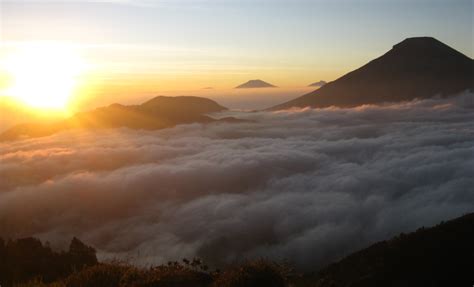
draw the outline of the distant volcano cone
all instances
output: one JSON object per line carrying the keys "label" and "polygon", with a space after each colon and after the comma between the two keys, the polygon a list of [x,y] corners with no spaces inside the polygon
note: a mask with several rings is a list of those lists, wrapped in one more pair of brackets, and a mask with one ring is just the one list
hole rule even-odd
{"label": "distant volcano cone", "polygon": [[273,85],[268,83],[261,80],[251,80],[247,82],[236,87],[236,89],[253,88],[273,88],[277,87]]}
{"label": "distant volcano cone", "polygon": [[396,45],[384,55],[324,86],[317,90],[290,101],[269,109],[276,110],[294,107],[326,107],[331,106],[348,107],[366,104],[375,104],[385,102],[394,102],[412,100],[418,98],[427,98],[435,96],[449,96],[469,89],[474,90],[474,61],[466,56],[433,38],[427,37],[409,38]]}

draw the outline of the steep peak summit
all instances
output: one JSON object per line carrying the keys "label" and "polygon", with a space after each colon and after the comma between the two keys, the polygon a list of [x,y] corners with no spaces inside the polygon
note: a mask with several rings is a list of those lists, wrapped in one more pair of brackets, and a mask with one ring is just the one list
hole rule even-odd
{"label": "steep peak summit", "polygon": [[432,37],[415,37],[411,38],[408,38],[397,44],[393,46],[393,48],[389,53],[400,56],[405,57],[411,60],[422,58],[441,59],[450,60],[457,57],[462,56],[462,58],[469,59],[468,57],[436,39]]}
{"label": "steep peak summit", "polygon": [[445,46],[443,43],[432,37],[410,37],[412,38],[407,38],[399,43],[393,46],[393,49],[408,48],[419,47],[423,47],[435,45],[441,45]]}

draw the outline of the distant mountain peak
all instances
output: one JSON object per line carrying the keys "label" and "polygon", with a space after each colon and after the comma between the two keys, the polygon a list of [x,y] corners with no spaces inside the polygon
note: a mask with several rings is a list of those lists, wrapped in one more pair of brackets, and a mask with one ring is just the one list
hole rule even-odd
{"label": "distant mountain peak", "polygon": [[443,43],[436,39],[432,37],[410,37],[393,46],[394,49],[411,47],[420,46],[443,45],[445,45]]}
{"label": "distant mountain peak", "polygon": [[432,37],[416,37],[406,39],[395,45],[388,52],[357,69],[348,73],[336,80],[331,82],[317,90],[280,105],[270,108],[270,110],[276,110],[294,107],[316,107],[320,108],[332,106],[345,107],[352,107],[365,104],[377,104],[387,102],[397,102],[428,98],[436,96],[448,97],[465,91],[474,89],[474,60]]}
{"label": "distant mountain peak", "polygon": [[266,82],[259,79],[254,79],[256,80],[250,80],[247,82],[236,87],[236,89],[249,88],[275,88],[276,86]]}
{"label": "distant mountain peak", "polygon": [[[179,124],[198,123],[209,123],[222,121],[208,116],[208,114],[226,110],[227,109],[214,101],[206,98],[187,96],[179,96],[175,97],[163,96],[157,96],[139,105],[133,105],[127,106],[116,103],[105,107],[101,107],[91,111],[78,113],[70,118],[56,122],[39,122],[16,125],[0,134],[0,141],[15,140],[24,137],[38,137],[51,135],[61,131],[80,128],[95,129],[128,127],[126,128],[151,130],[172,127]],[[238,122],[241,120],[230,118],[224,118],[223,122]]]}
{"label": "distant mountain peak", "polygon": [[442,58],[446,61],[455,60],[453,61],[458,61],[462,58],[469,59],[468,57],[457,51],[449,46],[434,38],[430,37],[415,37],[411,38],[408,38],[397,44],[393,46],[392,50],[390,50],[387,54],[400,57],[401,59],[413,61],[420,61],[420,59],[425,59],[432,58],[433,61],[440,61]]}

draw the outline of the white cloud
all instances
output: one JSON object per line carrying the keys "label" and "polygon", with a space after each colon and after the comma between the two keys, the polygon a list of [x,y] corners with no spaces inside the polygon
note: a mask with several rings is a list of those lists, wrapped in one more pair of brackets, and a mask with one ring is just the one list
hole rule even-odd
{"label": "white cloud", "polygon": [[294,110],[275,113],[236,113],[254,122],[234,124],[189,125],[158,131],[111,130],[99,133],[69,132],[45,138],[0,144],[0,237],[37,236],[60,246],[76,236],[97,247],[104,258],[116,257],[144,264],[162,262],[183,257],[199,256],[214,264],[220,264],[247,257],[261,256],[289,260],[301,268],[312,269],[377,240],[384,239],[403,231],[411,231],[423,225],[430,225],[474,210],[473,178],[474,162],[474,119],[472,95],[447,100],[431,100],[383,107],[367,106],[351,109]]}

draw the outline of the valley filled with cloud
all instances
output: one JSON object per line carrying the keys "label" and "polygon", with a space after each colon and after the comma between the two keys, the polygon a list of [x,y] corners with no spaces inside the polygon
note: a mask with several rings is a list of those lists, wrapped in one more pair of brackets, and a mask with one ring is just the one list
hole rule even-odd
{"label": "valley filled with cloud", "polygon": [[467,213],[474,209],[474,105],[472,95],[462,95],[451,99],[434,99],[382,106],[363,106],[355,108],[295,109],[277,112],[228,112],[215,115],[219,117],[232,116],[249,121],[238,123],[191,124],[158,131],[119,129],[92,131],[68,131],[53,136],[0,144],[0,238],[33,236],[49,241],[54,248],[64,248],[74,235],[97,249],[101,259],[118,259],[144,265],[197,256],[216,266],[248,258],[262,257],[289,261],[300,269],[312,270],[378,240],[386,239],[401,232],[407,232]]}

